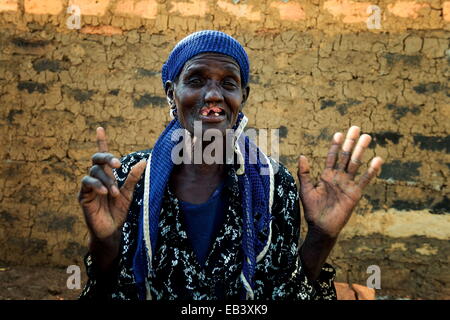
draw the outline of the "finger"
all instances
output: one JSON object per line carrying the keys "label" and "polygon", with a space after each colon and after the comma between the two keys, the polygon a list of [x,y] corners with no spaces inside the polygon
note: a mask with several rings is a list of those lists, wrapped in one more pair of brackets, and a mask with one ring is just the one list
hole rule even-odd
{"label": "finger", "polygon": [[[102,127],[98,127],[96,131],[96,138],[97,146],[99,153],[108,153],[108,147],[105,129]],[[113,174],[111,168],[106,167],[105,170],[108,175],[112,178],[113,178]]]}
{"label": "finger", "polygon": [[121,164],[120,160],[113,156],[112,154],[108,153],[95,153],[92,157],[92,163],[95,165],[107,165],[111,167],[112,168],[118,168],[122,165]]}
{"label": "finger", "polygon": [[111,195],[115,197],[115,196],[119,195],[119,190],[116,183],[115,179],[112,178],[108,175],[107,174],[102,167],[98,165],[94,165],[90,170],[90,176],[95,178],[99,180],[109,191]]}
{"label": "finger", "polygon": [[102,153],[107,153],[108,151],[108,146],[107,142],[105,129],[102,127],[98,127],[96,131],[96,136],[98,151]]}
{"label": "finger", "polygon": [[81,186],[80,197],[83,194],[89,193],[93,191],[97,193],[102,195],[106,195],[108,192],[107,188],[97,179],[90,176],[85,176],[81,181]]}
{"label": "finger", "polygon": [[141,178],[142,175],[145,170],[147,162],[144,160],[142,160],[132,167],[123,185],[120,190],[123,196],[131,202],[133,195],[134,190],[137,183]]}
{"label": "finger", "polygon": [[356,176],[358,170],[362,163],[363,154],[368,147],[371,141],[371,137],[367,134],[363,134],[358,141],[358,142],[354,149],[349,163],[347,169],[348,174],[353,178]]}
{"label": "finger", "polygon": [[378,174],[381,170],[381,167],[383,163],[383,159],[380,157],[375,157],[371,162],[369,167],[367,171],[361,176],[359,183],[359,187],[362,189],[366,187],[370,182],[372,178]]}
{"label": "finger", "polygon": [[348,131],[345,140],[343,144],[341,153],[340,153],[338,162],[337,169],[343,171],[347,168],[348,163],[354,146],[359,137],[360,133],[360,128],[357,126],[352,126]]}
{"label": "finger", "polygon": [[311,180],[310,175],[310,169],[308,161],[306,157],[302,155],[299,159],[298,164],[298,176],[300,184],[300,194],[302,195],[306,194],[315,188]]}
{"label": "finger", "polygon": [[334,168],[337,158],[339,149],[340,149],[343,139],[343,134],[339,132],[335,133],[332,139],[332,143],[328,152],[326,160],[326,165],[325,167],[329,169]]}
{"label": "finger", "polygon": [[[96,131],[96,136],[97,146],[99,153],[108,153],[108,146],[105,129],[102,127],[98,127]],[[112,168],[108,167],[105,167],[105,171],[112,179],[114,176],[112,172]],[[113,160],[113,164],[117,165],[117,161]],[[118,166],[113,166],[111,167],[115,168]]]}

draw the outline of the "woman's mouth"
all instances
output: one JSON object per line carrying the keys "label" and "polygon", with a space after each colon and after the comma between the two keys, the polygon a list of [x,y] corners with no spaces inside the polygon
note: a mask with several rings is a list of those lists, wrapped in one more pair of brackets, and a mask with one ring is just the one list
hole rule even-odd
{"label": "woman's mouth", "polygon": [[222,108],[214,106],[210,107],[203,107],[200,111],[200,119],[204,122],[220,122],[225,120],[226,116],[225,112]]}

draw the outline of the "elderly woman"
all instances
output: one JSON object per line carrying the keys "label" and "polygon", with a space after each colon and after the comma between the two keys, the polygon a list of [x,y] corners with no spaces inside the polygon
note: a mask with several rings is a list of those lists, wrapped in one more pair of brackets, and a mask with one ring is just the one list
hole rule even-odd
{"label": "elderly woman", "polygon": [[[361,135],[358,127],[351,127],[345,139],[341,132],[334,135],[320,182],[316,186],[310,181],[308,160],[301,155],[298,166],[300,193],[292,176],[283,165],[264,155],[243,132],[247,119],[241,111],[249,95],[249,61],[245,50],[235,39],[221,32],[208,30],[191,34],[176,45],[162,69],[162,80],[173,119],[158,139],[153,149],[133,153],[119,160],[109,153],[104,128],[97,128],[98,152],[92,157],[93,163],[89,176],[83,178],[79,199],[90,234],[89,252],[85,259],[89,279],[81,298],[139,299],[335,299],[334,268],[325,262],[337,239],[362,194],[362,190],[381,168],[382,158],[374,158],[365,174],[355,181],[364,151],[370,142],[370,135]],[[192,147],[209,129],[219,132],[221,137],[226,137],[230,129],[234,129],[224,148],[231,147],[232,157],[218,156],[219,161],[201,161],[174,163],[173,149],[189,135],[194,138],[187,145]],[[300,200],[308,226],[308,233],[300,244]],[[201,125],[201,135],[195,134],[195,127]],[[256,161],[252,161],[252,151],[257,153]],[[209,147],[210,143],[203,143],[203,150]],[[184,136],[179,134],[180,130],[189,133]]]}

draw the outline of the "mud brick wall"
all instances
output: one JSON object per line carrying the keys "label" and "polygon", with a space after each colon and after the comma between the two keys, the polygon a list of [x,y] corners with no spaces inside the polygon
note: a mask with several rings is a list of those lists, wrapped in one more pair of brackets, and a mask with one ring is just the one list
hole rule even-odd
{"label": "mud brick wall", "polygon": [[[161,65],[176,42],[191,32],[202,29],[218,29],[233,35],[243,43],[251,59],[251,96],[245,111],[253,128],[280,128],[280,158],[295,175],[297,158],[301,153],[309,157],[316,177],[322,169],[330,138],[334,132],[356,124],[375,138],[366,155],[367,160],[378,154],[387,160],[382,173],[367,191],[329,259],[337,267],[337,281],[365,284],[369,265],[378,265],[381,270],[381,290],[376,290],[379,296],[422,298],[450,298],[449,129],[450,1],[429,0],[393,1],[309,0],[305,1],[151,0],[47,0],[0,0],[0,264],[80,266],[86,249],[87,233],[76,198],[81,179],[90,166],[90,157],[95,151],[95,128],[100,125],[106,128],[113,154],[120,155],[150,147],[169,120],[168,111],[160,78]],[[81,9],[80,25],[76,26],[76,12],[66,9],[72,4]]]}

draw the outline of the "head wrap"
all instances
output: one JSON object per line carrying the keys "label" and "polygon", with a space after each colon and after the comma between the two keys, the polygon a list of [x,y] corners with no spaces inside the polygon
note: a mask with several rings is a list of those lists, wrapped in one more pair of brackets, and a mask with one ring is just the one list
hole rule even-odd
{"label": "head wrap", "polygon": [[[269,247],[271,240],[271,209],[273,201],[274,187],[274,172],[272,164],[268,158],[243,132],[248,120],[243,113],[239,113],[234,129],[233,149],[240,166],[237,171],[239,188],[242,200],[243,215],[242,219],[243,223],[242,238],[243,263],[240,277],[243,284],[243,298],[254,299],[254,276],[257,262],[263,258]],[[159,218],[164,195],[174,164],[171,157],[172,150],[179,143],[179,132],[183,127],[176,117],[169,123],[156,142],[147,163],[144,181],[144,196],[140,214],[137,247],[133,262],[133,268],[140,299],[151,298],[151,292],[149,278],[153,277],[152,269],[152,258],[157,248]],[[215,31],[201,31],[189,36],[176,45],[163,68],[163,81],[172,80],[176,77],[186,61],[195,55],[202,52],[218,52],[234,57],[241,67],[241,73],[244,84],[248,82],[248,58],[243,48],[236,40],[221,32]],[[264,234],[266,239],[260,239],[258,235]]]}
{"label": "head wrap", "polygon": [[241,81],[244,86],[249,82],[249,60],[247,54],[241,44],[232,37],[220,31],[208,30],[203,30],[191,34],[180,41],[174,48],[162,68],[162,77],[163,87],[167,80],[174,81],[187,61],[193,57],[201,53],[211,52],[224,54],[234,58],[240,67]]}

